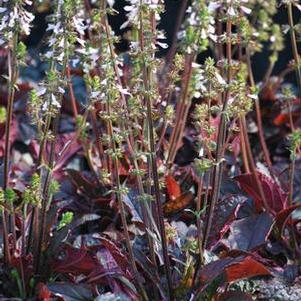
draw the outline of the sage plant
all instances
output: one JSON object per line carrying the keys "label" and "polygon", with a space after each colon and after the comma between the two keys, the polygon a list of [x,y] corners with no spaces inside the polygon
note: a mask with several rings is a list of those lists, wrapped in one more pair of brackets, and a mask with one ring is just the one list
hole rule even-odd
{"label": "sage plant", "polygon": [[[9,89],[7,103],[5,129],[5,146],[3,180],[3,189],[6,190],[9,186],[9,172],[11,145],[10,140],[11,126],[13,115],[13,107],[16,89],[18,82],[19,66],[25,64],[26,50],[26,46],[19,38],[21,34],[28,35],[30,34],[31,23],[34,19],[34,15],[25,9],[25,5],[31,5],[32,1],[25,0],[27,1],[3,1],[3,5],[0,9],[1,22],[0,27],[0,45],[8,50],[8,74],[7,78]],[[11,231],[15,232],[15,220],[9,216],[8,211],[2,210],[3,228],[3,232],[5,256],[6,260],[10,263],[10,256],[8,246],[8,233]],[[9,219],[11,226],[8,225]]]}
{"label": "sage plant", "polygon": [[[219,291],[227,291],[230,283],[239,273],[231,273],[231,263],[237,268],[242,257],[248,264],[269,251],[250,256],[253,250],[243,249],[238,258],[231,248],[231,237],[235,236],[234,227],[248,219],[266,218],[265,223],[271,224],[256,250],[266,243],[280,240],[287,253],[297,262],[299,237],[290,215],[299,205],[294,203],[294,183],[301,145],[301,137],[295,112],[299,110],[296,92],[282,83],[289,72],[295,71],[300,89],[300,66],[297,41],[298,27],[294,18],[294,10],[301,10],[297,0],[270,1],[260,0],[208,0],[182,1],[171,46],[167,44],[167,37],[160,24],[166,5],[163,0],[127,0],[124,6],[125,22],[120,26],[129,47],[124,53],[117,50],[120,39],[109,22],[117,14],[115,1],[59,0],[47,2],[51,10],[46,19],[48,25],[42,42],[44,47],[40,57],[46,67],[44,77],[29,87],[27,109],[35,136],[30,145],[35,147],[36,162],[21,177],[10,166],[12,149],[11,140],[14,103],[19,85],[20,67],[30,63],[23,37],[30,36],[35,4],[27,0],[3,0],[0,9],[0,46],[7,54],[7,108],[0,111],[0,122],[5,121],[3,167],[3,186],[0,190],[0,208],[3,223],[4,269],[21,299],[32,298],[35,294],[51,296],[51,282],[73,281],[77,289],[91,287],[91,298],[109,290],[120,295],[126,293],[134,300],[212,300],[223,298]],[[275,66],[285,46],[285,33],[289,33],[294,59],[276,79],[273,108],[280,102],[287,121],[282,129],[288,142],[289,166],[287,185],[280,186],[284,181],[276,169],[274,152],[269,146],[261,99],[273,86]],[[240,183],[238,200],[229,217],[222,216],[223,226],[217,220],[231,202],[225,196],[223,185],[227,175]],[[265,49],[268,53],[267,68],[259,82],[255,82],[253,58]],[[242,219],[238,213],[246,201],[242,192],[245,182],[239,182],[239,176],[247,180],[247,191],[254,200],[252,215]],[[211,266],[223,266],[223,260],[230,260],[222,270],[228,277],[228,282],[216,285]],[[287,9],[288,24],[282,28],[273,19],[278,10]],[[60,127],[64,121],[66,107],[71,107],[67,133],[61,134]],[[84,100],[80,101],[73,74],[82,79]],[[266,194],[271,187],[276,191],[279,208],[273,205],[274,197]],[[258,154],[253,150],[252,139],[258,135]],[[93,221],[93,225],[77,229],[84,221]],[[68,137],[60,151],[60,140],[64,134]],[[162,57],[159,52],[169,48],[167,57]],[[88,206],[88,217],[80,215]],[[250,135],[251,124],[255,129],[256,135]],[[79,157],[85,168],[75,163]],[[280,228],[279,216],[286,220]],[[271,271],[260,266],[266,276]],[[94,222],[96,210],[102,212]],[[103,233],[97,232],[99,227],[106,228]],[[223,246],[226,241],[229,245],[227,251]],[[270,262],[270,258],[255,263]],[[86,201],[83,205],[78,199]]]}

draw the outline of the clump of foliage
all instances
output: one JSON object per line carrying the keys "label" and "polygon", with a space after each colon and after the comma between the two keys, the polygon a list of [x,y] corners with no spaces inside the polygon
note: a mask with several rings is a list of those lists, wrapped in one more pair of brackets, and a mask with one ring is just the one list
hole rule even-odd
{"label": "clump of foliage", "polygon": [[[179,1],[179,14],[175,23],[175,36],[169,44],[160,23],[166,7],[163,0],[128,0],[123,8],[127,19],[121,26],[124,36],[117,36],[111,26],[111,20],[119,17],[115,1],[57,0],[53,1],[3,0],[0,4],[0,50],[2,95],[0,99],[0,144],[1,170],[0,209],[1,213],[0,234],[0,298],[14,297],[31,300],[252,300],[258,288],[250,279],[257,277],[275,277],[293,282],[300,276],[300,203],[301,93],[300,60],[298,50],[299,24],[294,24],[294,13],[300,11],[301,5],[295,0],[270,1],[254,0]],[[46,14],[47,27],[37,49],[27,49],[26,45],[35,33],[34,17],[41,14]],[[266,72],[255,81],[256,55],[264,51],[268,52]],[[278,75],[273,72],[282,50],[292,49],[292,59]],[[287,13],[287,25],[282,27],[273,20],[278,11]],[[125,52],[117,51],[122,37],[129,46]],[[287,77],[295,71],[295,81]],[[30,78],[31,70],[39,74]]]}

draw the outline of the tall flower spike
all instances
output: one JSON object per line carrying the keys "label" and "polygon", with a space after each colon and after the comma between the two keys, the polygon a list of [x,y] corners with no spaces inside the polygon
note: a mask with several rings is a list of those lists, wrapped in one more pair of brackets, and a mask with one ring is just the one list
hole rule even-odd
{"label": "tall flower spike", "polygon": [[[120,29],[122,29],[128,26],[132,26],[134,28],[139,30],[141,25],[139,17],[141,12],[146,12],[154,14],[155,19],[158,23],[161,19],[160,15],[164,9],[164,1],[152,0],[126,0],[131,4],[125,6],[124,9],[127,13],[127,21],[121,25]],[[164,49],[168,48],[168,45],[162,41],[166,39],[165,33],[156,29],[155,37],[154,41],[150,41],[150,45],[154,50],[158,46]],[[131,47],[133,50],[137,49],[138,45],[136,42],[131,42]],[[142,26],[147,27],[148,18],[145,18]]]}
{"label": "tall flower spike", "polygon": [[[210,3],[209,5],[209,9],[214,10],[215,10],[218,8],[225,9],[226,14],[230,16],[231,17],[238,17],[240,14],[240,10],[247,14],[247,15],[251,13],[251,9],[247,6],[247,2],[248,4],[249,0],[229,0],[223,1],[225,0],[218,0],[220,1],[215,1]],[[225,1],[226,3],[228,5],[225,5]]]}
{"label": "tall flower spike", "polygon": [[32,5],[32,1],[25,0],[11,1],[6,0],[1,2],[3,2],[4,6],[0,8],[0,46],[5,46],[6,48],[11,41],[13,37],[13,33],[17,31],[18,33],[23,34],[28,36],[30,33],[31,24],[34,19],[34,15],[25,9],[25,6]]}
{"label": "tall flower spike", "polygon": [[201,52],[207,49],[209,40],[216,42],[217,38],[215,32],[215,21],[214,17],[215,11],[206,0],[198,0],[192,2],[191,6],[188,7],[187,12],[188,16],[184,25],[185,30],[181,30],[178,34],[178,37],[181,42],[183,50],[187,53],[191,54],[197,51]]}

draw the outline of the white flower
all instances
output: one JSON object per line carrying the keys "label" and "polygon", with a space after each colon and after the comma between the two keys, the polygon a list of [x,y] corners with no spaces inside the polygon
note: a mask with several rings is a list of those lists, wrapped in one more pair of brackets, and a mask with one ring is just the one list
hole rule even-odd
{"label": "white flower", "polygon": [[48,24],[48,26],[46,30],[47,31],[52,31],[56,34],[58,34],[58,33],[63,31],[63,29],[61,27],[61,22],[57,22],[56,24]]}
{"label": "white flower", "polygon": [[221,75],[217,72],[215,74],[217,80],[220,85],[225,85],[226,83],[226,82]]}
{"label": "white flower", "polygon": [[56,57],[57,61],[59,62],[63,62],[64,56],[65,55],[64,52],[62,52],[59,54],[60,55]]}
{"label": "white flower", "polygon": [[166,39],[166,34],[165,36],[164,31],[163,33],[162,31],[157,34],[157,39]]}
{"label": "white flower", "polygon": [[194,62],[193,61],[191,66],[194,68],[199,68],[202,66],[199,64]]}
{"label": "white flower", "polygon": [[0,26],[0,31],[3,31],[7,26],[8,17],[9,16],[5,15],[3,16],[2,17],[2,18]]}
{"label": "white flower", "polygon": [[85,34],[85,30],[88,28],[86,27],[88,26],[84,25],[84,20],[83,18],[79,18],[76,16],[75,16],[72,18],[73,22],[75,28],[79,34],[83,35]]}
{"label": "white flower", "polygon": [[73,59],[71,62],[72,67],[76,67],[80,61],[80,59],[76,58],[77,59]]}
{"label": "white flower", "polygon": [[38,87],[37,91],[35,92],[37,92],[37,96],[41,96],[45,94],[47,90],[45,87]]}
{"label": "white flower", "polygon": [[60,48],[64,48],[65,38],[64,37],[62,38],[61,39],[58,45]]}
{"label": "white flower", "polygon": [[234,6],[230,6],[228,9],[227,13],[231,16],[232,16],[232,17],[236,15],[236,12],[234,8],[232,7]]}
{"label": "white flower", "polygon": [[17,18],[18,18],[18,11],[16,6],[15,8],[14,6],[13,11],[10,12],[9,17],[9,21],[8,26],[12,28],[13,27],[15,26]]}
{"label": "white flower", "polygon": [[45,57],[49,59],[54,56],[54,52],[52,51],[47,51],[44,55]]}
{"label": "white flower", "polygon": [[258,99],[258,95],[254,94],[248,94],[247,97],[252,98],[250,99],[257,100]]}
{"label": "white flower", "polygon": [[115,3],[115,0],[107,0],[107,4],[108,3],[110,7],[113,7]]}
{"label": "white flower", "polygon": [[192,12],[188,18],[187,20],[189,25],[194,26],[198,25],[198,20],[196,12]]}
{"label": "white flower", "polygon": [[101,82],[101,85],[105,85],[103,86],[107,85],[108,81],[106,78]]}
{"label": "white flower", "polygon": [[249,14],[251,13],[251,9],[250,9],[244,5],[241,4],[244,3],[248,3],[249,0],[226,0],[226,3],[229,5],[225,5],[223,0],[219,0],[219,1],[210,2],[208,6],[208,9],[210,13],[214,13],[218,8],[226,9],[227,14],[232,17],[239,15],[239,10],[243,11],[245,14]]}
{"label": "white flower", "polygon": [[65,92],[65,91],[62,87],[58,87],[58,91],[62,94],[66,93]]}
{"label": "white flower", "polygon": [[201,97],[201,93],[199,91],[195,91],[193,95],[194,98],[200,98]]}
{"label": "white flower", "polygon": [[215,11],[221,6],[221,3],[214,2],[210,2],[208,8],[209,12],[211,13]]}
{"label": "white flower", "polygon": [[235,98],[233,97],[232,97],[228,99],[228,104],[230,105],[234,102]]}
{"label": "white flower", "polygon": [[[29,5],[31,4],[31,1],[27,1],[21,2],[15,1],[13,5],[7,7],[0,7],[0,14],[3,14],[0,19],[0,35],[4,38],[1,38],[1,46],[11,40],[13,35],[14,29],[19,28],[21,29],[21,33],[28,35],[30,34],[31,23],[34,19],[34,15],[26,10],[24,7],[26,4]],[[4,2],[9,2],[7,1],[1,1]]]}
{"label": "white flower", "polygon": [[92,91],[91,94],[91,98],[96,98],[100,95],[100,91]]}
{"label": "white flower", "polygon": [[57,108],[60,108],[61,106],[57,99],[56,98],[54,94],[51,94],[51,105]]}
{"label": "white flower", "polygon": [[121,94],[127,95],[131,95],[128,91],[128,90],[124,88],[119,85],[116,86]]}
{"label": "white flower", "polygon": [[46,112],[48,109],[48,104],[49,103],[45,102],[42,107],[42,111]]}
{"label": "white flower", "polygon": [[241,6],[241,10],[247,14],[250,14],[251,13],[251,9],[244,6]]}
{"label": "white flower", "polygon": [[77,42],[83,47],[85,47],[86,43],[86,41],[80,38],[76,38]]}
{"label": "white flower", "polygon": [[149,9],[153,10],[155,14],[155,18],[158,22],[160,20],[160,16],[157,12],[156,10],[159,6],[160,5],[158,0],[141,0],[143,1],[137,0],[126,0],[131,3],[128,5],[124,6],[124,10],[127,12],[127,16],[128,20],[124,23],[122,24],[120,28],[122,29],[126,27],[131,23],[131,24],[135,24],[138,28],[140,27],[139,18],[139,14],[141,7],[139,6],[143,5],[147,5]]}
{"label": "white flower", "polygon": [[133,41],[131,41],[130,44],[130,49],[134,51],[139,49],[139,42]]}
{"label": "white flower", "polygon": [[[206,17],[202,16],[199,12],[201,3],[198,1],[193,1],[190,7],[187,11],[189,15],[186,21],[188,26],[192,27],[196,34],[194,41],[189,40],[185,44],[185,51],[189,54],[193,53],[194,51],[198,51],[199,47],[197,40],[201,39],[202,40],[208,40],[210,39],[216,42],[217,38],[215,32],[215,19],[214,17],[215,9],[222,5],[216,1],[211,3],[205,8],[207,11]],[[186,30],[181,31],[183,32],[178,33],[178,39],[185,39],[187,34]]]}
{"label": "white flower", "polygon": [[54,45],[56,43],[57,39],[55,37],[51,37],[48,43],[48,44],[50,47]]}
{"label": "white flower", "polygon": [[166,43],[162,43],[157,41],[156,44],[161,47],[161,48],[166,49],[168,48],[168,44]]}

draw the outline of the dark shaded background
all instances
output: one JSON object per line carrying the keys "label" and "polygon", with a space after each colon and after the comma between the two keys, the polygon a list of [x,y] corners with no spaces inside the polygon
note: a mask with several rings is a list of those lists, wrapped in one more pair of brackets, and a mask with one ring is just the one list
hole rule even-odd
{"label": "dark shaded background", "polygon": [[[182,0],[165,0],[165,4],[166,8],[161,21],[160,28],[166,32],[168,46],[171,45],[175,30],[177,20],[182,2]],[[47,26],[46,17],[49,13],[49,12],[37,14],[34,23],[34,27],[30,38],[26,41],[28,46],[34,48],[41,44]],[[114,8],[120,13],[114,16],[110,16],[109,20],[115,33],[122,37],[126,30],[129,29],[120,30],[120,26],[125,22],[126,18],[123,8],[128,2],[125,0],[116,0]],[[269,53],[266,48],[264,51],[255,55],[253,59],[253,67],[256,80],[260,80],[265,72],[269,62],[268,59]],[[292,58],[292,54],[288,35],[286,35],[286,49],[280,54],[279,59],[275,67],[273,74],[276,74],[283,70]],[[275,17],[275,22],[281,25],[287,24],[287,14],[284,6],[281,6],[278,13]],[[123,39],[119,45],[116,45],[117,49],[122,52],[127,50],[128,43]],[[168,49],[159,51],[160,56],[166,55]],[[295,22],[299,21],[300,16],[295,10]],[[291,81],[294,81],[294,75],[291,75],[287,78]],[[204,55],[199,58],[201,62]]]}

